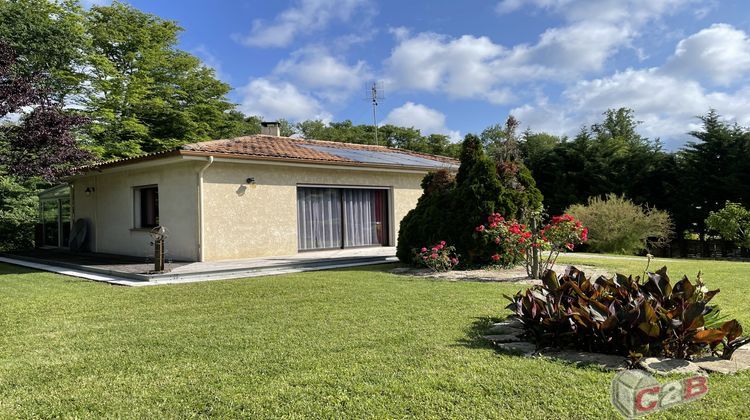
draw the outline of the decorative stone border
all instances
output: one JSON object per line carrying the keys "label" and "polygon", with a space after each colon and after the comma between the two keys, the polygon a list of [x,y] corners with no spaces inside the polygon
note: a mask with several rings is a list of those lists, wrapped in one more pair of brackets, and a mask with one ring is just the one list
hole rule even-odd
{"label": "decorative stone border", "polygon": [[[488,335],[481,336],[500,350],[509,353],[520,354],[527,357],[534,357],[539,356],[573,363],[578,366],[595,366],[605,370],[616,371],[627,369],[627,359],[621,356],[552,348],[538,349],[535,345],[522,337],[524,331],[522,323],[516,318],[509,319],[492,325],[487,331]],[[691,360],[650,357],[642,359],[639,363],[639,367],[653,374],[661,375],[707,373],[731,374],[750,369],[750,344],[746,344],[735,351],[730,359],[723,359],[712,356]]]}

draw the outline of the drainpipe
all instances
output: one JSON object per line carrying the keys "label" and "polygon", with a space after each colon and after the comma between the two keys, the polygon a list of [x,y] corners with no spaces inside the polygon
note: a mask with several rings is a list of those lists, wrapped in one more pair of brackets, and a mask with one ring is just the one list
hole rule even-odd
{"label": "drainpipe", "polygon": [[203,182],[203,174],[214,161],[214,156],[209,156],[205,165],[199,170],[198,175],[199,207],[198,208],[199,213],[198,230],[198,261],[200,262],[204,261],[204,243],[203,239],[204,225],[204,205]]}

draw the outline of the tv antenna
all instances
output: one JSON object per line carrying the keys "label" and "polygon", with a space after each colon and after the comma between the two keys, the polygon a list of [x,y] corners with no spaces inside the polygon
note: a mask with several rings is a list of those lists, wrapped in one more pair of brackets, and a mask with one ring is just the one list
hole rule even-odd
{"label": "tv antenna", "polygon": [[364,99],[371,101],[372,106],[373,122],[375,133],[375,144],[378,145],[378,134],[377,113],[376,111],[380,101],[385,100],[384,91],[382,82],[373,82],[366,86],[366,98]]}

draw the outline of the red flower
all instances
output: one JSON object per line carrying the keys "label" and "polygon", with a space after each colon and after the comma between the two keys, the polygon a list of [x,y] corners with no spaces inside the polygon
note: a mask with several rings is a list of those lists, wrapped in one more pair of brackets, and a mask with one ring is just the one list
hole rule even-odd
{"label": "red flower", "polygon": [[483,232],[485,230],[485,226],[483,225],[481,225],[477,227],[474,229],[478,232]]}
{"label": "red flower", "polygon": [[581,240],[584,242],[586,242],[588,238],[588,228],[584,227],[582,232],[581,235]]}
{"label": "red flower", "polygon": [[496,254],[495,254],[491,256],[491,259],[496,262],[497,261],[500,259],[500,255]]}
{"label": "red flower", "polygon": [[495,239],[495,243],[498,244],[499,244],[501,240],[500,237],[496,237]]}

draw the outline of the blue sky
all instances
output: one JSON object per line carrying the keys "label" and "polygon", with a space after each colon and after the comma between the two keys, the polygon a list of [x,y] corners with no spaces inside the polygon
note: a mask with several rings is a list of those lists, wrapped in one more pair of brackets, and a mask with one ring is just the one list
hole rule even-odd
{"label": "blue sky", "polygon": [[635,109],[643,135],[662,138],[667,148],[676,149],[687,140],[686,132],[697,127],[695,116],[715,107],[721,114],[744,125],[750,125],[750,4],[740,0],[548,0],[438,1],[303,0],[279,1],[131,0],[135,7],[179,22],[184,29],[180,47],[199,56],[233,87],[231,97],[244,112],[261,115],[268,119],[285,118],[295,121],[314,118],[372,123],[370,104],[364,100],[366,83],[374,80],[383,81],[386,98],[378,108],[379,122],[418,127],[425,133],[445,133],[457,138],[503,120],[512,112],[525,128],[557,134],[574,135],[582,125],[598,121],[607,108],[625,106]]}

